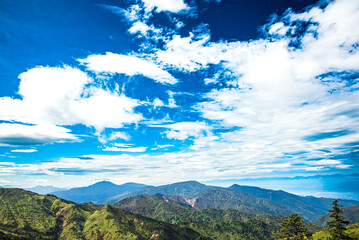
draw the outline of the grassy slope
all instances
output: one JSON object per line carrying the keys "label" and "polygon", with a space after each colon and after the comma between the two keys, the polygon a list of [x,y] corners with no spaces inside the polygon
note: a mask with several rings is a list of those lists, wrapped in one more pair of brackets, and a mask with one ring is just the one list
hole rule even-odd
{"label": "grassy slope", "polygon": [[268,199],[263,198],[259,198],[251,194],[238,192],[226,189],[215,189],[206,191],[198,195],[195,199],[194,203],[194,207],[200,209],[208,208],[225,209],[235,209],[245,213],[275,214],[284,215],[289,215],[293,213],[286,208],[279,204]]}
{"label": "grassy slope", "polygon": [[285,217],[276,215],[250,214],[231,209],[226,210],[214,209],[202,209],[200,210],[180,205],[171,201],[164,196],[155,195],[155,196],[141,195],[136,197],[128,198],[112,205],[138,214],[150,217],[154,219],[177,224],[184,227],[188,227],[198,232],[202,235],[212,239],[275,239],[275,234],[280,228],[279,224]]}
{"label": "grassy slope", "polygon": [[54,196],[44,196],[19,189],[0,189],[0,239],[69,239],[73,240],[80,239],[184,239],[195,239],[199,237],[198,233],[190,229],[181,228],[167,223],[160,222],[120,210],[107,205],[103,206],[98,206],[91,204],[86,204],[80,205],[60,199]]}

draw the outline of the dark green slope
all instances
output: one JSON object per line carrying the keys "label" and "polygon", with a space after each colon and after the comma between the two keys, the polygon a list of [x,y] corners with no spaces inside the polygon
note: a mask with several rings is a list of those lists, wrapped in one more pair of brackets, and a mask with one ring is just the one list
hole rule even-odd
{"label": "dark green slope", "polygon": [[171,198],[159,194],[152,196],[144,195],[128,198],[112,205],[122,209],[150,217],[154,219],[177,224],[180,226],[192,228],[194,230],[211,239],[275,239],[275,234],[280,228],[279,222],[284,220],[285,216],[274,215],[252,214],[243,213],[237,210],[230,209],[226,210],[214,209],[197,209],[181,205],[172,201]]}
{"label": "dark green slope", "polygon": [[[356,206],[348,207],[344,207],[342,208],[343,212],[341,215],[345,217],[345,220],[349,221],[349,224],[359,223],[359,205]],[[330,217],[329,218],[329,213],[326,214],[313,221],[313,225],[314,224],[318,226],[324,228],[328,227],[326,224]]]}
{"label": "dark green slope", "polygon": [[161,194],[167,196],[176,196],[189,197],[193,197],[206,190],[211,189],[215,187],[205,185],[195,181],[188,181],[186,182],[182,182],[156,187],[147,188],[143,190],[134,191],[134,192],[120,194],[116,196],[107,199],[103,201],[99,201],[99,203],[106,204],[111,204],[124,199],[135,196],[140,195],[150,195]]}
{"label": "dark green slope", "polygon": [[242,193],[225,189],[216,189],[203,192],[196,197],[192,199],[192,206],[199,209],[209,208],[224,209],[235,209],[245,213],[275,214],[284,215],[290,215],[292,212],[279,204],[267,199],[263,198],[259,198],[251,194],[247,193]]}
{"label": "dark green slope", "polygon": [[0,239],[65,239],[73,240],[80,239],[153,239],[197,239],[200,235],[196,232],[190,229],[182,228],[168,223],[160,222],[115,208],[108,205],[102,206],[91,204],[84,204],[80,205],[75,203],[60,199],[52,195],[44,196],[20,189],[0,189]]}
{"label": "dark green slope", "polygon": [[[257,197],[261,198],[265,198],[280,204],[293,212],[297,213],[302,214],[305,219],[312,221],[321,216],[327,213],[332,206],[331,204],[335,199],[325,198],[305,197],[296,195],[283,191],[264,189],[258,187],[246,186],[242,186],[235,184],[228,188],[238,192],[250,193]],[[358,205],[359,203],[358,201],[350,200],[339,200],[340,204],[347,206],[351,206]]]}
{"label": "dark green slope", "polygon": [[196,222],[219,221],[224,221],[228,222],[239,221],[262,220],[268,222],[277,222],[280,220],[284,219],[284,216],[264,214],[252,214],[244,213],[240,211],[232,209],[226,209],[226,210],[210,208],[204,209],[198,209],[187,206],[181,205],[171,200],[173,198],[158,194],[153,196],[141,195],[125,199],[111,205],[121,209],[149,217],[154,219],[171,223],[186,222]]}
{"label": "dark green slope", "polygon": [[123,193],[136,191],[142,189],[149,187],[149,186],[143,184],[131,183],[126,183],[121,185],[117,185],[107,181],[102,181],[86,187],[73,188],[65,191],[58,191],[50,193],[58,197],[78,203],[91,202],[89,201],[96,202],[109,198]]}

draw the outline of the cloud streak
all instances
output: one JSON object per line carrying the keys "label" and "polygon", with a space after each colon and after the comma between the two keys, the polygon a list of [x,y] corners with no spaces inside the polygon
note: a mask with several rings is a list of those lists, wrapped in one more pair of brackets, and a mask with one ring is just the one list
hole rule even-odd
{"label": "cloud streak", "polygon": [[119,73],[125,74],[129,76],[140,75],[150,78],[160,83],[173,84],[177,83],[177,81],[172,75],[156,66],[155,64],[142,59],[135,56],[130,56],[117,54],[108,52],[106,55],[91,55],[84,59],[78,60],[88,68],[88,69],[97,73],[103,73],[114,74]]}

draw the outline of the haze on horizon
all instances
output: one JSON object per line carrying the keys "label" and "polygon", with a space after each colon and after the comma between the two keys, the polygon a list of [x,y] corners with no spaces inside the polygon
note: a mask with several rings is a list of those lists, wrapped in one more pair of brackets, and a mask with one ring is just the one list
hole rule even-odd
{"label": "haze on horizon", "polygon": [[228,186],[235,183],[289,191],[297,194],[358,199],[359,109],[359,0],[316,1],[310,0],[277,1],[195,0],[135,0],[123,1],[105,0],[55,1],[35,0],[31,2],[16,0],[4,0],[0,5],[0,186],[30,187],[38,185],[50,185],[58,187],[86,186],[102,180],[108,180],[117,184],[132,182],[156,185],[192,180],[215,185]]}

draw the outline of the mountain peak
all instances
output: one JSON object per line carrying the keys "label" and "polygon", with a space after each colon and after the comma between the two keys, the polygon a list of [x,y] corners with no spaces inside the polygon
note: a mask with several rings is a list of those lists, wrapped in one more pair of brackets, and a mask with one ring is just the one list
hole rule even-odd
{"label": "mountain peak", "polygon": [[92,187],[94,185],[117,185],[112,182],[105,180],[104,180],[93,184],[92,183]]}
{"label": "mountain peak", "polygon": [[189,180],[191,181],[186,181],[170,184],[171,185],[186,185],[190,184],[191,185],[206,186],[206,185],[194,180]]}

